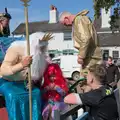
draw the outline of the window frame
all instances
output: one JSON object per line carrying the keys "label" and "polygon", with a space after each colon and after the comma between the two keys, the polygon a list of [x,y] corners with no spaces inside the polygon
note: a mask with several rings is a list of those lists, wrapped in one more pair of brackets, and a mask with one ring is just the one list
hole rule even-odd
{"label": "window frame", "polygon": [[64,32],[64,41],[71,41],[72,39],[72,32]]}

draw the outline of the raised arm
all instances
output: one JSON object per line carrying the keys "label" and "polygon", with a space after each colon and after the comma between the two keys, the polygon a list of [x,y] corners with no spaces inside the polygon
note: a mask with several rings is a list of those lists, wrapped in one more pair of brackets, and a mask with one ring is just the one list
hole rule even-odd
{"label": "raised arm", "polygon": [[0,71],[2,76],[7,76],[12,75],[22,70],[23,68],[23,67],[22,63],[17,63],[18,61],[19,54],[17,53],[15,48],[10,48],[8,49],[3,62],[1,66]]}

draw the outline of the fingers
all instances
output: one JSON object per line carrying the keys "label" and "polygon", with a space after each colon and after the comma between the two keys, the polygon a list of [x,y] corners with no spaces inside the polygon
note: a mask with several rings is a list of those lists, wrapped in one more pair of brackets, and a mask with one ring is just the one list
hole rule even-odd
{"label": "fingers", "polygon": [[32,56],[27,56],[26,59],[28,61],[28,65],[32,64],[33,58],[32,60]]}
{"label": "fingers", "polygon": [[79,55],[78,53],[78,58],[80,59],[84,59]]}
{"label": "fingers", "polygon": [[43,40],[49,40],[53,38],[52,34],[53,36],[53,33],[45,33],[45,34],[42,39]]}
{"label": "fingers", "polygon": [[83,64],[83,60],[79,59],[76,61],[80,64]]}
{"label": "fingers", "polygon": [[27,56],[26,59],[32,59],[33,56]]}
{"label": "fingers", "polygon": [[[28,90],[30,88],[30,84],[28,83],[26,87]],[[32,87],[33,87],[32,83],[31,86]]]}

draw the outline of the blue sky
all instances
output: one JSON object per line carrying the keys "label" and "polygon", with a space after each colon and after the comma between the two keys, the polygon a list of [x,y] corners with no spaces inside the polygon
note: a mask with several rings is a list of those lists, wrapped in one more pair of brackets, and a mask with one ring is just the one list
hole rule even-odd
{"label": "blue sky", "polygon": [[[29,8],[29,21],[32,22],[30,21],[35,21],[48,20],[49,18],[49,9],[51,4],[55,5],[57,8],[59,12],[60,13],[64,11],[68,11],[75,14],[84,9],[88,9],[90,11],[89,15],[92,19],[93,17],[93,13],[94,15],[93,8],[93,0],[30,0],[32,1],[28,4],[30,5]],[[4,8],[7,7],[10,14],[12,15],[12,19],[10,24],[11,32],[22,22],[24,22],[24,8],[21,1],[19,0],[0,0],[0,12],[4,12]]]}

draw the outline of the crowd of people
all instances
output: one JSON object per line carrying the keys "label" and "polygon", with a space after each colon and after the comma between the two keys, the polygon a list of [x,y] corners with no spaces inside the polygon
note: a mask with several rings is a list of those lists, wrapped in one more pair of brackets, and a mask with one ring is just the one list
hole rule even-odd
{"label": "crowd of people", "polygon": [[[0,79],[0,92],[5,98],[6,106],[8,114],[9,120],[29,120],[29,97],[28,89],[29,83],[27,83],[28,77],[27,78],[28,72],[28,68],[31,64],[32,90],[32,102],[33,100],[32,106],[33,110],[32,111],[33,120],[54,120],[54,110],[65,111],[69,110],[69,104],[85,105],[88,108],[86,109],[89,113],[88,120],[118,120],[118,111],[116,99],[114,93],[114,89],[116,89],[120,78],[120,74],[119,69],[113,62],[112,57],[108,57],[108,61],[103,64],[102,58],[102,54],[98,43],[97,34],[93,25],[90,19],[85,15],[89,12],[85,10],[75,15],[73,15],[67,12],[61,14],[60,19],[60,23],[68,26],[73,24],[73,33],[74,45],[79,51],[78,59],[78,63],[82,65],[81,78],[86,77],[87,81],[85,85],[81,86],[84,90],[83,94],[78,91],[78,93],[69,93],[69,87],[66,79],[65,79],[59,66],[51,61],[49,57],[47,49],[48,41],[53,38],[52,34],[48,33],[47,34],[42,32],[34,33],[30,35],[30,47],[31,55],[27,57],[27,52],[26,41],[16,41],[12,43],[6,52],[4,59],[1,64],[0,71],[1,78]],[[9,28],[9,20],[11,19],[10,14],[6,13],[0,15],[0,37],[8,37],[10,33],[7,33],[3,30]],[[71,115],[66,119],[72,120]]]}

